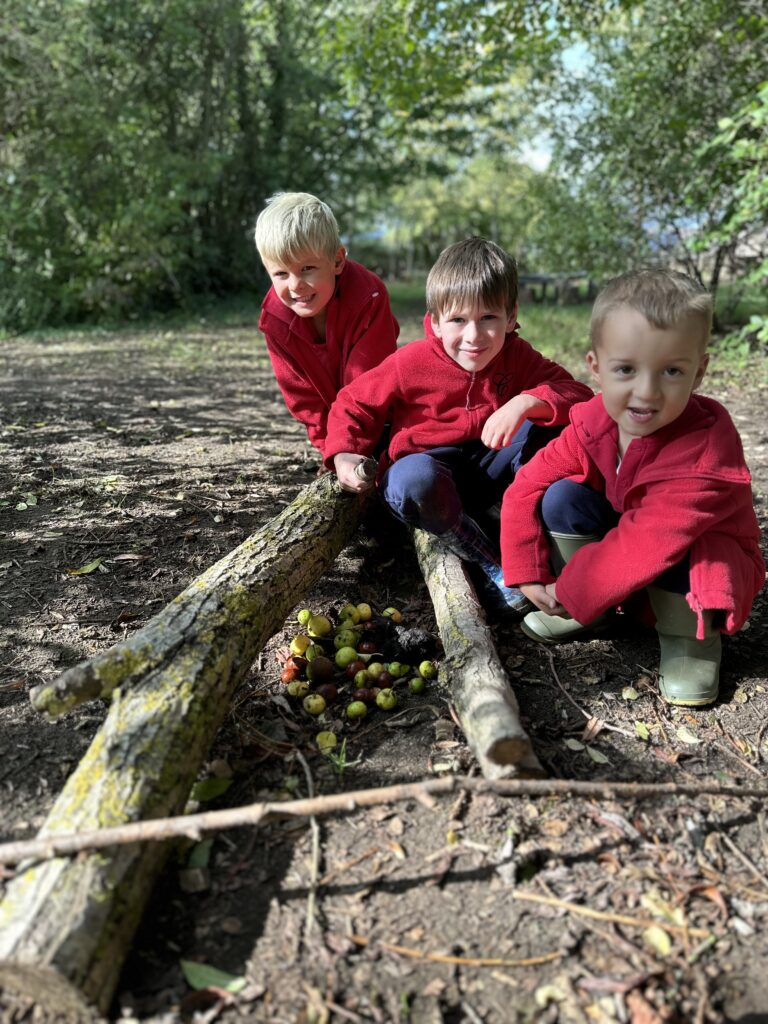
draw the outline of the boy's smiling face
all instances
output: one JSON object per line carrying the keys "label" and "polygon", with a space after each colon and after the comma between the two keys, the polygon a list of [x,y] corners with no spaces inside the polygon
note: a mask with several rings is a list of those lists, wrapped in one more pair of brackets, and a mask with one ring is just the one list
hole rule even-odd
{"label": "boy's smiling face", "polygon": [[633,439],[650,435],[678,418],[686,407],[692,393],[704,376],[709,359],[700,325],[688,317],[671,328],[656,328],[639,312],[627,306],[622,306],[609,313],[600,328],[599,341],[587,356],[587,364],[601,392],[606,410],[619,427],[619,451],[622,456]]}
{"label": "boy's smiling face", "polygon": [[297,260],[288,259],[284,260],[264,259],[264,265],[280,301],[302,318],[319,318],[316,322],[320,325],[324,324],[326,308],[335,291],[337,278],[344,266],[346,255],[344,248],[340,247],[333,259],[323,255],[307,253]]}
{"label": "boy's smiling face", "polygon": [[486,368],[502,349],[506,333],[513,329],[516,318],[516,307],[510,316],[504,308],[479,304],[447,309],[437,317],[431,316],[432,329],[440,340],[447,355],[463,368],[471,372],[478,372]]}

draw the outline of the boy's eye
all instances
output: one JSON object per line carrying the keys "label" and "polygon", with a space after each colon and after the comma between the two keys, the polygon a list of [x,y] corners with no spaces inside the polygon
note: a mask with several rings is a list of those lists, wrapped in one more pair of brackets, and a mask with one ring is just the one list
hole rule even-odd
{"label": "boy's eye", "polygon": [[621,376],[625,376],[630,374],[634,372],[633,367],[628,365],[625,365],[616,367],[614,372]]}
{"label": "boy's eye", "polygon": [[683,372],[680,368],[674,367],[669,367],[666,372],[671,376],[675,377],[683,374]]}
{"label": "boy's eye", "polygon": [[317,269],[315,265],[306,265],[302,267],[302,272],[304,273],[313,271]]}

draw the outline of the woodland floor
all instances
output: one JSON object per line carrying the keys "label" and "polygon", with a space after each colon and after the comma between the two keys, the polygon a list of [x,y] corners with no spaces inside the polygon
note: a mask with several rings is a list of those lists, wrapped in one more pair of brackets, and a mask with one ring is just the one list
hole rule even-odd
{"label": "woodland floor", "polygon": [[[628,800],[514,799],[484,795],[439,801],[430,808],[414,802],[318,820],[319,848],[306,821],[220,833],[207,845],[171,857],[126,964],[109,1020],[174,1024],[179,1021],[362,1022],[526,1024],[530,1022],[768,1022],[768,839],[765,810],[758,801],[707,796]],[[101,722],[106,708],[97,701],[49,723],[30,709],[28,690],[139,628],[202,571],[290,501],[315,475],[317,460],[282,403],[254,328],[212,329],[201,326],[196,332],[76,334],[1,342],[0,633],[0,840],[32,838]],[[768,643],[765,595],[760,595],[748,629],[726,642],[721,700],[701,712],[668,708],[658,698],[654,672],[658,659],[655,633],[628,621],[608,637],[547,651],[526,640],[513,624],[492,626],[538,756],[552,778],[765,785],[768,759]],[[450,713],[450,694],[434,684],[389,715],[375,712],[356,726],[330,715],[346,738],[346,764],[329,762],[312,743],[319,725],[286,698],[275,656],[298,629],[289,620],[262,653],[235,699],[201,777],[231,777],[230,787],[204,806],[219,807],[308,792],[324,793],[477,770]],[[360,533],[308,595],[296,594],[297,606],[331,613],[348,600],[401,608],[407,624],[435,632],[431,604],[406,533],[380,518]],[[741,376],[709,375],[706,392],[727,401],[744,438],[761,524],[765,525],[768,464],[765,392],[747,369]],[[226,999],[211,990],[193,993],[182,972],[181,960],[202,962],[245,980],[239,993]],[[32,1019],[33,995],[26,1015],[0,1001],[2,1022]],[[308,914],[313,870],[319,879],[313,913]]]}

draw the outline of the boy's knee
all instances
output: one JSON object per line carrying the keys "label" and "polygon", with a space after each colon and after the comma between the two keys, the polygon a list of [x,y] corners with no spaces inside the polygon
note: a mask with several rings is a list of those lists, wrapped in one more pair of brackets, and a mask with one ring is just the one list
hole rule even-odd
{"label": "boy's knee", "polygon": [[421,525],[432,532],[441,532],[451,528],[462,511],[451,472],[438,461],[423,453],[418,453],[401,458],[390,467],[383,482],[383,497],[399,518],[413,525]]}
{"label": "boy's knee", "polygon": [[546,529],[551,532],[572,535],[602,535],[613,524],[608,521],[616,516],[605,497],[585,485],[564,478],[551,485],[544,494],[541,504],[541,517]]}

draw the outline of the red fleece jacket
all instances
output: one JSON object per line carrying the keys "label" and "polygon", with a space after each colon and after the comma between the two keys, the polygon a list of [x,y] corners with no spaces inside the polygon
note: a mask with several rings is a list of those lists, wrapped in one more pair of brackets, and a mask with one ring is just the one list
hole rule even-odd
{"label": "red fleece jacket", "polygon": [[564,424],[572,404],[592,397],[592,389],[576,381],[564,368],[542,356],[514,331],[507,335],[501,351],[487,367],[476,374],[461,367],[446,353],[427,316],[424,321],[426,338],[407,344],[340,392],[329,416],[325,453],[326,464],[332,469],[334,456],[341,452],[371,455],[388,421],[392,426],[387,460],[391,463],[406,455],[444,445],[453,445],[480,437],[484,423],[493,412],[519,393],[531,394],[551,405],[551,416],[540,421],[543,425]]}
{"label": "red fleece jacket", "polygon": [[765,579],[765,566],[760,549],[760,533],[753,505],[749,474],[738,433],[725,407],[710,398],[694,395],[677,420],[647,437],[632,440],[617,471],[618,429],[598,396],[571,409],[571,425],[520,469],[504,497],[501,519],[502,563],[506,585],[554,581],[549,562],[549,548],[538,510],[545,490],[558,479],[569,478],[603,493],[622,518],[604,538],[577,551],[557,579],[557,598],[574,619],[587,623],[649,583],[690,552],[690,590],[686,600],[699,617],[698,638],[704,638],[702,609],[725,610],[724,633],[734,633],[742,626]]}
{"label": "red fleece jacket", "polygon": [[318,337],[311,319],[299,317],[280,301],[272,287],[262,303],[259,328],[264,334],[275,377],[291,415],[305,425],[310,442],[323,453],[328,412],[340,389],[395,351],[400,326],[391,311],[388,293],[380,278],[355,261],[347,259],[327,308],[326,335],[324,340]]}

